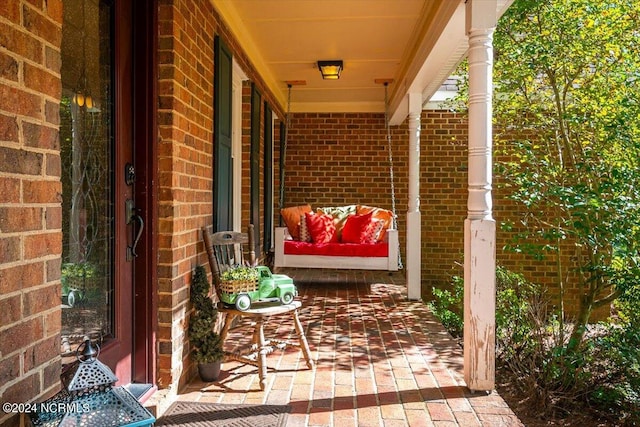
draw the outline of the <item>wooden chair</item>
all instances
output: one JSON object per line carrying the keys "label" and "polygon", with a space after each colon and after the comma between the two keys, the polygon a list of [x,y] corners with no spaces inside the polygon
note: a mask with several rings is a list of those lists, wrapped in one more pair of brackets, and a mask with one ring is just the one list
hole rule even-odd
{"label": "wooden chair", "polygon": [[[258,371],[261,390],[265,388],[267,371],[266,356],[274,351],[275,347],[282,349],[288,345],[295,345],[300,347],[306,360],[308,368],[312,368],[313,364],[307,340],[298,315],[298,311],[303,304],[299,301],[295,300],[289,304],[265,305],[256,304],[247,310],[240,311],[233,307],[227,306],[221,302],[221,275],[224,271],[239,265],[255,265],[256,259],[254,250],[253,225],[250,225],[247,233],[228,231],[211,233],[208,227],[203,227],[202,232],[210,266],[213,276],[214,287],[218,298],[218,311],[223,314],[224,318],[221,334],[223,344],[234,323],[238,319],[237,325],[233,329],[253,326],[252,339],[252,344],[249,350],[243,353],[225,351],[225,361],[232,360],[258,367]],[[278,340],[269,340],[265,338],[264,325],[271,317],[279,315],[286,315],[291,316],[298,338],[298,343]],[[251,319],[252,326],[241,321],[245,318]]]}

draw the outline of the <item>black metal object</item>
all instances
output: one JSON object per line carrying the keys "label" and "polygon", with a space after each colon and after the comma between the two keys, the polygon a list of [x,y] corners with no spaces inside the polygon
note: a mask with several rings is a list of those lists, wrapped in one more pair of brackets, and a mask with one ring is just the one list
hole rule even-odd
{"label": "black metal object", "polygon": [[32,405],[32,410],[29,415],[32,425],[37,427],[44,426],[77,426],[106,427],[127,426],[131,427],[146,426],[152,426],[155,421],[155,417],[137,401],[133,395],[122,386],[114,387],[118,379],[109,368],[97,359],[100,349],[87,339],[76,350],[77,361],[64,371],[61,377],[64,389],[50,399],[40,403]]}

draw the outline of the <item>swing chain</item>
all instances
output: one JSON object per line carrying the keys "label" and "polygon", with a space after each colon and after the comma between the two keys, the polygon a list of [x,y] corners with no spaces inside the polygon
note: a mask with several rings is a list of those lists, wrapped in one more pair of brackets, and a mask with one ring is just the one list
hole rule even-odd
{"label": "swing chain", "polygon": [[[391,135],[388,108],[389,110],[388,93],[388,82],[384,82],[385,92],[385,112],[384,110],[388,152],[389,162],[392,208],[393,217],[392,222],[394,230],[398,230],[396,208],[395,187],[394,178],[393,161],[391,139]],[[400,251],[398,249],[398,266],[401,270],[403,267]]]}
{"label": "swing chain", "polygon": [[391,142],[391,135],[389,122],[388,107],[388,83],[386,82],[384,83],[385,91],[385,112],[384,110],[385,118],[386,136],[387,140],[388,152],[390,175],[391,196],[392,200],[393,224],[395,229],[397,230],[396,200],[395,195],[395,188],[394,177],[393,162]]}

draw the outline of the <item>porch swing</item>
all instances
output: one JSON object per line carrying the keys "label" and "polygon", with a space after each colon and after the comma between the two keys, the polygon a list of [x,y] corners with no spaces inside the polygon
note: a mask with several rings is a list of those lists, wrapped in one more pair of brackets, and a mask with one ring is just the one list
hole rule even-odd
{"label": "porch swing", "polygon": [[341,207],[317,207],[313,211],[310,205],[285,207],[285,165],[288,135],[291,124],[291,92],[293,84],[301,84],[298,82],[288,82],[288,98],[280,166],[279,206],[281,215],[281,226],[275,228],[274,269],[287,267],[304,268],[350,269],[396,271],[402,268],[398,237],[392,150],[388,110],[388,85],[392,80],[375,80],[385,85],[385,122],[388,151],[392,207],[391,211],[377,207],[362,205],[352,205]]}

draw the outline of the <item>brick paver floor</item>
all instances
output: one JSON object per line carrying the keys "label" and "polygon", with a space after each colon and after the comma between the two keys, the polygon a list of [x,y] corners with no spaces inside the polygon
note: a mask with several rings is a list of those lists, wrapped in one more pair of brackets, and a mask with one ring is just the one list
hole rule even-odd
{"label": "brick paver floor", "polygon": [[[404,274],[396,273],[362,271],[289,269],[282,271],[295,279],[303,306],[300,315],[316,365],[314,369],[308,369],[302,353],[294,347],[272,353],[267,358],[269,369],[265,391],[260,390],[256,368],[233,362],[223,363],[221,379],[213,383],[191,382],[178,396],[178,400],[224,403],[285,404],[292,406],[287,426],[523,426],[498,393],[472,393],[464,384],[461,348],[434,318],[423,303],[407,300]],[[266,328],[270,337],[289,338],[293,327],[287,319],[273,319]],[[243,346],[249,337],[237,332],[228,339]]]}

